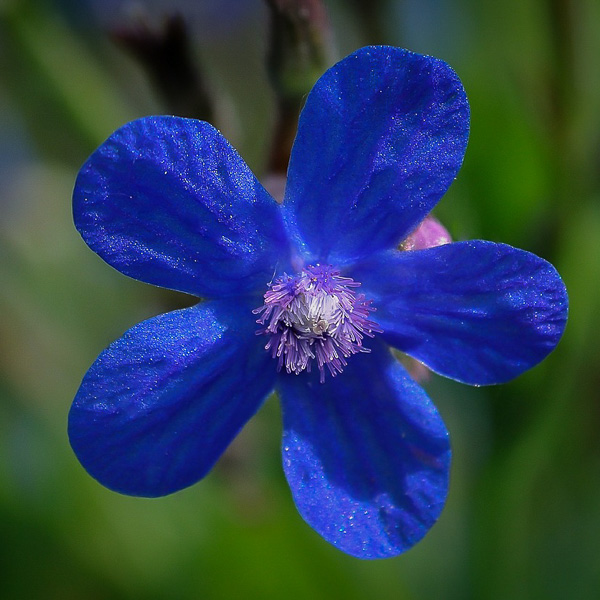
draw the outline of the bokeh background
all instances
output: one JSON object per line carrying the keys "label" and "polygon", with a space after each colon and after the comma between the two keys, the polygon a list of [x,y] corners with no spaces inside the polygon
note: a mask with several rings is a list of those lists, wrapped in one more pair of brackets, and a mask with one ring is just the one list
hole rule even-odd
{"label": "bokeh background", "polygon": [[190,598],[331,599],[594,599],[600,597],[600,293],[600,4],[595,0],[420,0],[324,1],[332,28],[324,67],[364,44],[389,43],[445,59],[460,74],[472,106],[472,132],[463,170],[435,212],[456,239],[481,238],[506,242],[539,254],[557,265],[571,294],[569,327],[556,351],[539,366],[507,385],[475,389],[432,376],[425,385],[450,428],[454,453],[450,496],[441,519],[421,543],[400,558],[362,562],[336,551],[305,525],[295,510],[280,467],[280,417],[277,402],[270,399],[204,481],[170,497],[151,500],[125,497],[104,489],[83,471],[67,444],[66,414],[83,374],[102,349],[135,322],[191,300],[129,280],[106,265],[87,248],[72,225],[69,200],[77,170],[92,150],[120,125],[136,117],[173,111],[138,59],[115,40],[115,33],[141,21],[158,28],[165,13],[178,9],[187,25],[193,58],[213,107],[212,119],[260,177],[266,174],[277,105],[264,61],[269,49],[269,12],[261,0],[128,1],[109,0],[1,0],[0,5],[0,597],[4,599],[186,599]]}

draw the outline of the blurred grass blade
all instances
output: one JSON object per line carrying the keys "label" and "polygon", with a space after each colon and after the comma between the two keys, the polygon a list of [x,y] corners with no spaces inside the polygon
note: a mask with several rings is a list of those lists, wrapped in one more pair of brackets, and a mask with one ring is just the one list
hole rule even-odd
{"label": "blurred grass blade", "polygon": [[108,73],[102,69],[93,54],[57,16],[44,14],[40,8],[26,3],[14,3],[5,8],[0,8],[0,67],[17,108],[22,112],[24,119],[41,151],[49,156],[78,163],[119,125],[133,118],[135,114],[116,88]]}

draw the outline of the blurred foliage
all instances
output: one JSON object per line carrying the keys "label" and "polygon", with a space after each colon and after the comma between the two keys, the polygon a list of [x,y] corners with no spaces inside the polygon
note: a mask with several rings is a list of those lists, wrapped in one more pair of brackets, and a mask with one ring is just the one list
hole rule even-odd
{"label": "blurred foliage", "polygon": [[[469,0],[379,0],[375,3],[326,1],[338,57],[366,43],[390,43],[446,59],[461,76],[472,105],[472,135],[463,168],[437,213],[456,239],[481,238],[507,242],[540,254],[557,265],[570,291],[571,311],[567,332],[557,350],[542,364],[508,385],[474,389],[432,376],[426,387],[448,423],[455,449],[451,491],[443,517],[422,542],[404,556],[380,562],[361,562],[337,552],[302,522],[294,507],[280,467],[278,406],[271,398],[202,484],[159,500],[129,498],[107,491],[85,474],[70,450],[66,435],[66,414],[81,377],[100,350],[138,320],[191,300],[137,283],[113,271],[86,248],[71,224],[70,195],[78,168],[92,150],[119,125],[135,117],[167,110],[138,63],[112,43],[108,29],[126,26],[140,16],[127,1],[3,0],[0,4],[0,484],[0,597],[7,599],[319,598],[440,598],[461,600],[592,599],[600,597],[600,417],[599,390],[600,270],[600,4],[594,0],[506,0],[500,3]],[[258,0],[217,2],[175,2],[189,26],[193,49],[214,105],[215,123],[260,174],[277,116],[265,64],[269,36],[267,7]],[[145,18],[157,23],[174,3],[149,3]]]}

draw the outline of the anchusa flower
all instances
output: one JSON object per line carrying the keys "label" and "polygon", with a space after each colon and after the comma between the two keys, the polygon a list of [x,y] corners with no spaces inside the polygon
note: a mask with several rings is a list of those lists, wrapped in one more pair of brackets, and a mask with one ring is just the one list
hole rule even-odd
{"label": "anchusa flower", "polygon": [[427,215],[455,178],[463,159],[469,131],[469,106],[459,78],[445,62],[393,47],[366,47],[343,59],[320,78],[306,100],[291,156],[283,204],[274,201],[219,132],[206,122],[166,116],[142,118],[120,128],[90,157],[79,173],[74,192],[74,220],[86,243],[114,268],[131,277],[203,298],[196,306],[164,314],[136,325],[102,352],[85,376],[68,417],[71,445],[86,470],[105,486],[122,493],[143,496],[164,496],[201,480],[267,395],[277,389],[283,406],[283,467],[299,512],[316,531],[341,550],[362,559],[399,555],[421,539],[440,515],[447,494],[450,456],[448,432],[432,402],[393,356],[390,347],[406,353],[439,374],[476,386],[507,381],[541,361],[556,346],[566,323],[567,294],[556,269],[539,257],[506,245],[477,240],[449,243],[444,229]]}

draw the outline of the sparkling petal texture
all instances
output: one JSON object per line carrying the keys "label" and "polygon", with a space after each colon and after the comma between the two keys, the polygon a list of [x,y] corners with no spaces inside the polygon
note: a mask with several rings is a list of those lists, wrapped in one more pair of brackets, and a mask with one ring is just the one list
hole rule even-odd
{"label": "sparkling petal texture", "polygon": [[351,276],[361,281],[364,289],[377,307],[376,320],[384,331],[383,337],[392,345],[420,361],[442,375],[470,384],[481,385],[505,382],[535,365],[554,349],[564,330],[567,318],[568,300],[565,286],[553,266],[535,255],[503,244],[476,240],[449,244],[425,250],[406,252],[391,251],[369,259],[350,271]]}
{"label": "sparkling petal texture", "polygon": [[297,507],[304,519],[327,540],[343,551],[360,558],[381,558],[396,555],[406,550],[422,538],[439,516],[447,493],[450,453],[448,436],[444,423],[426,394],[407,374],[382,343],[374,339],[372,353],[354,356],[352,367],[320,384],[316,373],[282,377],[279,381],[284,420],[283,455],[284,469]]}
{"label": "sparkling petal texture", "polygon": [[279,207],[259,183],[241,158],[217,130],[205,122],[175,117],[148,117],[131,122],[118,130],[94,152],[82,168],[76,182],[73,198],[74,222],[88,245],[111,265],[123,273],[139,280],[201,296],[213,297],[261,290],[279,264],[285,263],[288,245],[281,222]]}
{"label": "sparkling petal texture", "polygon": [[363,48],[338,63],[320,78],[309,95],[300,119],[298,132],[291,155],[284,206],[291,235],[311,260],[328,261],[338,265],[381,250],[394,247],[419,224],[446,191],[461,166],[467,142],[469,125],[468,103],[460,81],[452,69],[444,62],[396,48],[380,46]]}
{"label": "sparkling petal texture", "polygon": [[143,496],[161,496],[191,485],[204,476],[247,420],[253,415],[272,388],[275,376],[271,358],[261,348],[261,343],[254,334],[253,319],[241,319],[240,314],[250,313],[250,307],[240,311],[234,307],[210,302],[190,308],[161,315],[136,325],[101,354],[85,376],[71,409],[69,417],[69,434],[72,447],[86,470],[105,486],[122,493]]}

